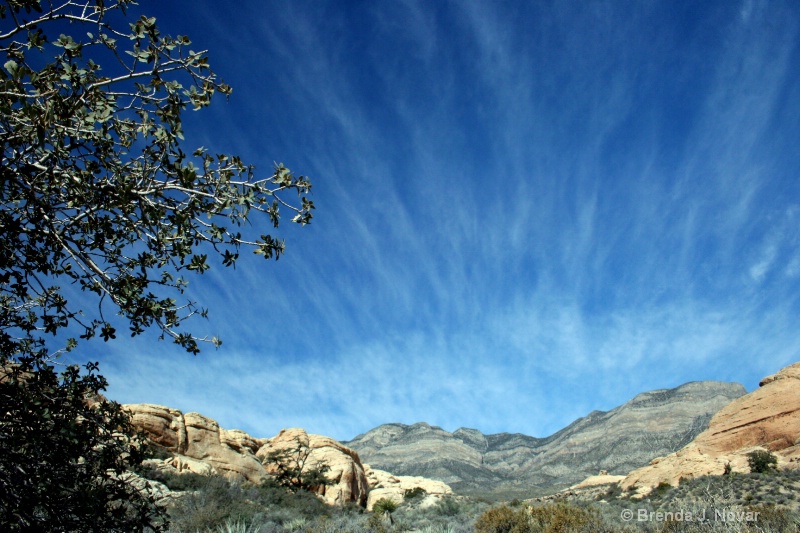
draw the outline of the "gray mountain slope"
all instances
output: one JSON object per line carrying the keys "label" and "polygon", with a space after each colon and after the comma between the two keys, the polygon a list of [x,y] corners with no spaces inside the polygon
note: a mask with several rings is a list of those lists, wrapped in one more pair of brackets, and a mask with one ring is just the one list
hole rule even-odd
{"label": "gray mountain slope", "polygon": [[382,425],[343,443],[358,452],[363,462],[399,475],[418,475],[447,482],[458,492],[483,493],[532,489],[549,491],[566,487],[602,470],[615,474],[623,474],[679,449],[705,429],[714,413],[747,392],[741,384],[708,381],[688,383],[679,387],[642,393],[623,405],[607,412],[595,411],[546,438],[506,433],[485,435],[478,430],[462,428],[451,433],[427,423]]}

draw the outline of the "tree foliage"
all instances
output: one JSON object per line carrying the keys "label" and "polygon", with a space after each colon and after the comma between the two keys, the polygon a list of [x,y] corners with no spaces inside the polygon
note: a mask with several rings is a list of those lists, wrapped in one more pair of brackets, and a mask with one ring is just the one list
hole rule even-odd
{"label": "tree foliage", "polygon": [[150,495],[131,486],[120,475],[142,460],[140,444],[129,436],[134,434],[129,418],[116,404],[102,400],[98,395],[107,383],[90,364],[88,373],[82,374],[77,366],[69,366],[61,377],[50,367],[43,367],[43,363],[29,361],[0,368],[0,528],[4,531],[135,531],[147,526],[157,531],[164,520]]}
{"label": "tree foliage", "polygon": [[244,249],[277,260],[284,251],[284,242],[272,233],[287,210],[292,221],[304,226],[311,220],[310,182],[279,164],[263,177],[235,155],[213,153],[202,147],[185,148],[182,113],[207,107],[215,95],[231,95],[231,89],[211,70],[206,52],[193,50],[188,37],[162,35],[154,18],[132,15],[133,0],[0,0],[0,349],[0,517],[2,529],[55,530],[137,530],[152,524],[152,500],[123,481],[118,474],[141,461],[127,414],[114,401],[87,401],[107,386],[94,364],[68,367],[60,376],[52,365],[56,357],[91,338],[116,339],[122,326],[134,337],[151,328],[196,355],[203,340],[219,345],[218,338],[198,337],[182,328],[186,318],[207,312],[185,296],[188,273],[204,273],[216,262],[233,267]]}
{"label": "tree foliage", "polygon": [[767,473],[777,469],[777,457],[769,451],[763,450],[755,450],[747,454],[748,465],[751,473]]}
{"label": "tree foliage", "polygon": [[313,460],[309,461],[312,451],[307,440],[296,438],[293,446],[279,448],[269,453],[262,461],[271,472],[275,483],[294,492],[301,490],[312,492],[320,487],[331,485],[333,483],[325,475],[330,469],[326,463]]}
{"label": "tree foliage", "polygon": [[[78,327],[79,338],[115,338],[118,333],[109,315],[122,314],[133,337],[153,326],[190,352],[198,353],[198,340],[220,342],[179,330],[184,319],[206,312],[191,301],[178,301],[186,286],[188,272],[203,273],[211,267],[210,252],[225,266],[235,265],[243,246],[267,258],[277,258],[284,252],[284,242],[270,233],[246,230],[254,212],[277,228],[283,208],[291,211],[293,223],[308,224],[314,204],[305,197],[312,184],[279,164],[270,175],[262,177],[235,155],[212,154],[202,147],[184,152],[181,114],[186,110],[207,107],[215,94],[229,95],[232,91],[210,68],[206,53],[194,51],[187,36],[162,36],[155,19],[143,16],[121,28],[114,24],[134,2],[119,0],[107,6],[100,0],[63,0],[60,5],[34,0],[13,0],[0,5],[0,149],[2,153],[0,191],[0,350],[7,355],[45,346],[41,334],[56,334],[68,326]],[[65,283],[98,296],[97,309],[77,309],[60,286]],[[63,348],[73,349],[77,341],[71,338]],[[292,204],[286,195],[300,196]]]}

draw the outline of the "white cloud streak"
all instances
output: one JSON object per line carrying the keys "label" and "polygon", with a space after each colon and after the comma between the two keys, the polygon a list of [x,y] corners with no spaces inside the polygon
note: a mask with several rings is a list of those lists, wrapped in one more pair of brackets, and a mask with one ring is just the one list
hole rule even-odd
{"label": "white cloud streak", "polygon": [[[700,379],[738,380],[749,386],[797,358],[798,273],[797,190],[776,181],[776,167],[799,168],[798,156],[779,152],[772,133],[796,66],[797,11],[789,10],[777,25],[760,5],[732,9],[722,25],[708,13],[692,34],[675,20],[662,20],[666,4],[647,4],[630,13],[619,6],[538,8],[482,2],[438,6],[412,0],[352,12],[334,3],[319,9],[303,2],[250,8],[247,31],[265,63],[231,56],[230,69],[246,69],[249,77],[269,84],[242,89],[246,101],[229,113],[271,126],[261,139],[248,127],[227,141],[258,157],[265,142],[286,150],[315,181],[318,215],[309,231],[290,232],[290,254],[262,272],[243,263],[234,276],[212,274],[196,289],[223,333],[223,352],[189,361],[166,348],[161,356],[138,342],[122,346],[106,362],[114,396],[123,401],[153,401],[202,412],[263,437],[291,425],[346,439],[381,423],[426,421],[453,430],[460,426],[544,436],[594,409],[610,409],[643,391]],[[718,43],[697,38],[713,23]],[[230,128],[237,119],[223,116],[218,128]]]}

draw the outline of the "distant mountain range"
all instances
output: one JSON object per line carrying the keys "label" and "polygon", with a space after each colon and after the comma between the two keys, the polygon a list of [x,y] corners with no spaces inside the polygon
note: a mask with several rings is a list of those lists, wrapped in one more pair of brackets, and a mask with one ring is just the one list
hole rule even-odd
{"label": "distant mountain range", "polygon": [[622,475],[647,464],[653,459],[669,454],[681,448],[706,429],[712,415],[747,392],[741,384],[710,381],[688,383],[679,387],[642,393],[623,405],[607,412],[595,411],[545,439],[519,434],[504,433],[485,435],[478,430],[462,428],[451,433],[439,427],[421,423],[409,425],[395,423],[381,425],[342,444],[357,451],[363,463],[401,475],[421,476],[446,482],[457,492],[524,496],[567,487],[601,471]]}

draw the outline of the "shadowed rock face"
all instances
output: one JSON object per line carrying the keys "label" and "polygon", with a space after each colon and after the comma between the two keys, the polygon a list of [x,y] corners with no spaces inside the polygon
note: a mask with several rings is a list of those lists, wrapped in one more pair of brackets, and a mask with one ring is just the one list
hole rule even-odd
{"label": "shadowed rock face", "polygon": [[726,464],[730,464],[733,471],[749,472],[746,455],[757,448],[764,448],[776,454],[781,468],[800,468],[800,363],[796,363],[762,380],[760,388],[730,403],[714,415],[707,428],[690,443],[676,452],[654,460],[648,465],[632,472],[619,484],[625,489],[643,496],[662,481],[676,486],[680,479],[711,474],[716,475],[722,474]]}
{"label": "shadowed rock face", "polygon": [[536,438],[520,434],[502,434],[485,435],[474,429],[459,429],[452,433],[424,423],[382,425],[343,444],[357,451],[362,459],[377,468],[388,470],[399,475],[417,475],[446,482],[457,492],[533,488],[557,489],[571,485],[601,470],[624,475],[658,457],[680,449],[706,428],[713,414],[747,392],[740,384],[716,382],[692,382],[676,388],[643,393],[621,406],[608,412],[594,411],[547,438]]}

